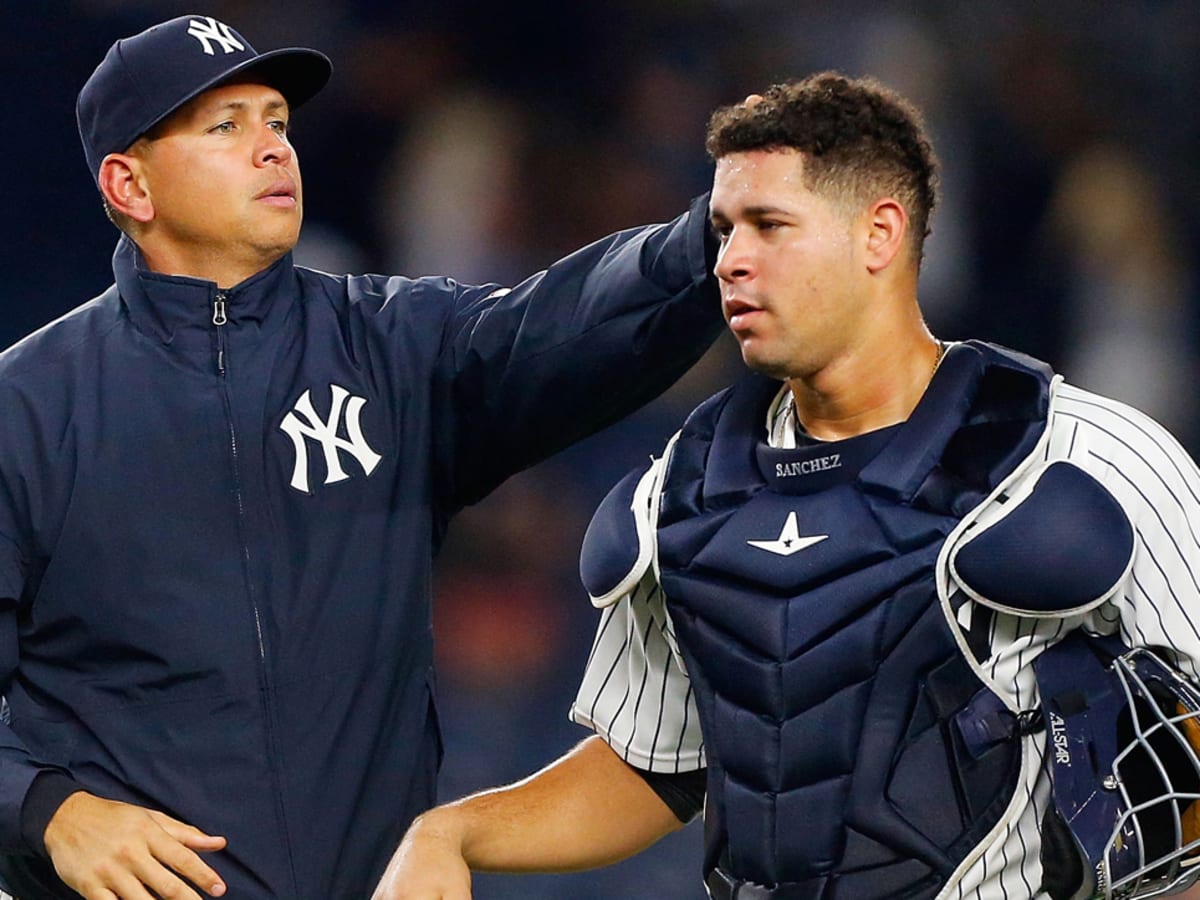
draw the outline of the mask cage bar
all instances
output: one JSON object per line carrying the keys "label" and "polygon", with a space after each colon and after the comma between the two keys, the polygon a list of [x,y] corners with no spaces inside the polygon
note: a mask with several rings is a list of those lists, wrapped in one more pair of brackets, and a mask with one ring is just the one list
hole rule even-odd
{"label": "mask cage bar", "polygon": [[[1195,739],[1200,743],[1200,694],[1189,681],[1146,650],[1139,647],[1115,659],[1112,665],[1126,697],[1134,738],[1114,759],[1111,774],[1105,778],[1102,789],[1120,791],[1124,809],[1105,848],[1103,860],[1098,867],[1096,896],[1111,900],[1126,900],[1177,893],[1200,879],[1200,831],[1185,844],[1184,818],[1188,807],[1200,799],[1200,745],[1193,746],[1186,732],[1193,728]],[[1148,759],[1167,793],[1136,805],[1121,774],[1122,766],[1136,751],[1139,765]],[[1142,832],[1145,813],[1167,806],[1176,849],[1147,862],[1146,857],[1147,835]],[[1190,791],[1176,790],[1175,783],[1185,779],[1172,778],[1160,752],[1150,740],[1156,736],[1181,750],[1180,755],[1192,768],[1190,781],[1196,788]],[[1168,693],[1182,712],[1170,715],[1162,709],[1161,694]],[[1137,851],[1137,860],[1130,859],[1126,850],[1130,836]],[[1156,683],[1162,687],[1156,692],[1151,685]],[[1200,824],[1200,810],[1193,812]]]}

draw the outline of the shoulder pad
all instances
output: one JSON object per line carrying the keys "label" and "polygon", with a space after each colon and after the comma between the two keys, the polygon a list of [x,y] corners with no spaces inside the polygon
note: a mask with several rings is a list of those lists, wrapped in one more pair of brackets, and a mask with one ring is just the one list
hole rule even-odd
{"label": "shoulder pad", "polygon": [[601,608],[611,605],[631,591],[650,566],[653,555],[653,529],[651,519],[651,498],[662,468],[662,460],[654,460],[648,468],[631,471],[614,486],[596,510],[583,538],[580,557],[580,576],[594,606]]}
{"label": "shoulder pad", "polygon": [[1135,544],[1132,526],[1123,508],[1100,482],[1073,464],[1059,461],[1044,467],[1028,490],[1007,500],[998,517],[970,532],[949,556],[949,570],[973,599],[1001,612],[1038,617],[1058,617],[1085,612],[1109,598],[1124,579],[1132,566]]}

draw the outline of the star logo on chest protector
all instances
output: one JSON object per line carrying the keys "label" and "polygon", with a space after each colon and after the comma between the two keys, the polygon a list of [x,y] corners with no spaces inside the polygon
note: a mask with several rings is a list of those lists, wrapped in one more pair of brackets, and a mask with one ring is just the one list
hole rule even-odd
{"label": "star logo on chest protector", "polygon": [[750,546],[783,556],[789,556],[827,539],[830,535],[816,535],[802,537],[799,532],[796,512],[790,512],[780,534],[777,538],[766,540],[747,540]]}

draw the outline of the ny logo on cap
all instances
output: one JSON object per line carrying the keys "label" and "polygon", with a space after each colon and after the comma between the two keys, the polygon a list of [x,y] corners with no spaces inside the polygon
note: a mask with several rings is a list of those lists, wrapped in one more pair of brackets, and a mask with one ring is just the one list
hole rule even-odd
{"label": "ny logo on cap", "polygon": [[203,46],[204,52],[208,55],[215,55],[211,41],[217,41],[227,55],[236,51],[245,50],[245,46],[232,34],[229,26],[210,17],[206,17],[205,21],[193,19],[189,23],[188,34],[196,38]]}

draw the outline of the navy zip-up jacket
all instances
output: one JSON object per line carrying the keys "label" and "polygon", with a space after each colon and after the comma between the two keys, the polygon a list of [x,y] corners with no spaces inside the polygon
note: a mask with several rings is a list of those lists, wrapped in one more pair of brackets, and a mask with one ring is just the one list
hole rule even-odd
{"label": "navy zip-up jacket", "polygon": [[721,329],[702,197],[675,222],[620,233],[579,251],[510,290],[459,285],[449,279],[329,275],[293,266],[290,255],[227,292],[209,282],[145,272],[135,246],[122,238],[114,257],[114,287],[0,355],[0,676],[10,715],[0,736],[0,873],[21,900],[71,896],[21,826],[25,796],[38,773],[64,772],[94,794],[160,810],[229,841],[226,850],[208,857],[236,898],[366,898],[410,821],[433,803],[440,747],[432,689],[431,570],[448,518],[514,473],[626,414],[661,391],[699,357]]}

